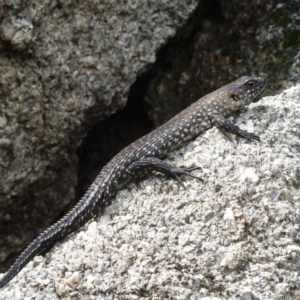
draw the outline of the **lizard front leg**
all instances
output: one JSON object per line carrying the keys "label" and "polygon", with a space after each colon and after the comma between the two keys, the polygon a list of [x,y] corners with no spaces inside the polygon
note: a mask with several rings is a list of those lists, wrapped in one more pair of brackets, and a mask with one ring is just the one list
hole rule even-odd
{"label": "lizard front leg", "polygon": [[242,138],[243,138],[247,139],[251,141],[253,140],[260,141],[260,138],[256,134],[248,132],[239,128],[238,126],[232,123],[232,122],[225,118],[221,115],[214,115],[213,118],[217,123],[220,128],[226,132],[233,134]]}

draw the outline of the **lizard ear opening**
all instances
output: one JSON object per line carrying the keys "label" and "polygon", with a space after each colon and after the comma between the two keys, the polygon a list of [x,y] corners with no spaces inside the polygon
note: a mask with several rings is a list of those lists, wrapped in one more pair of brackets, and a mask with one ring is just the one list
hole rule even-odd
{"label": "lizard ear opening", "polygon": [[231,94],[230,96],[233,100],[238,101],[239,101],[239,99],[238,95],[234,94]]}

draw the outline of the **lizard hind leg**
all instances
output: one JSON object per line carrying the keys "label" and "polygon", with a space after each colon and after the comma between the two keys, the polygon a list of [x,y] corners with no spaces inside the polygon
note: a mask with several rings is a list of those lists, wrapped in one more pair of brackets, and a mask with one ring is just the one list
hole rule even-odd
{"label": "lizard hind leg", "polygon": [[203,182],[203,179],[192,174],[191,172],[202,168],[193,166],[189,167],[176,167],[159,159],[155,158],[144,158],[134,162],[127,168],[127,172],[130,176],[135,177],[140,177],[154,171],[161,173],[174,178],[184,187],[185,187],[182,181],[179,176],[184,175],[197,179]]}

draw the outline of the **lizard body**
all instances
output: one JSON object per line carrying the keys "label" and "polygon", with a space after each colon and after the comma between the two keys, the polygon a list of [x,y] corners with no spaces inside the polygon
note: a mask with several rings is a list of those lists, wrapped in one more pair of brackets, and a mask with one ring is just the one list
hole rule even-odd
{"label": "lizard body", "polygon": [[74,208],[66,215],[38,236],[22,253],[0,280],[0,289],[4,286],[36,255],[56,241],[75,231],[93,217],[102,212],[111,202],[114,195],[131,180],[153,171],[157,171],[173,177],[182,183],[178,175],[185,175],[198,178],[190,173],[198,167],[175,167],[161,160],[171,151],[181,146],[185,143],[211,127],[216,123],[226,131],[250,140],[259,140],[259,136],[242,130],[228,120],[224,118],[248,105],[266,87],[266,80],[261,77],[249,77],[245,76],[203,97],[161,126],[128,146],[120,152],[103,168],[85,194]]}

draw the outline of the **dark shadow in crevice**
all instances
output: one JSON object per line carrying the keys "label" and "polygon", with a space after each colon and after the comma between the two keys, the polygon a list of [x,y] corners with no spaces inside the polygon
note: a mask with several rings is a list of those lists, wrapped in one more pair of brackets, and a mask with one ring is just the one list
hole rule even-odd
{"label": "dark shadow in crevice", "polygon": [[158,51],[156,61],[153,65],[148,66],[148,70],[138,77],[136,81],[131,87],[127,103],[123,110],[116,113],[105,120],[100,122],[93,127],[78,149],[77,154],[79,159],[78,182],[75,202],[70,205],[69,210],[81,198],[102,168],[115,155],[126,146],[152,130],[154,126],[147,113],[151,110],[150,104],[145,101],[145,97],[149,85],[157,73],[158,68],[172,69],[172,64],[170,58],[175,53],[183,58],[182,62],[189,61],[191,51],[193,51],[193,43],[195,36],[201,29],[201,23],[206,18],[216,20],[221,19],[221,5],[219,0],[204,0],[197,8],[186,23],[172,39]]}

